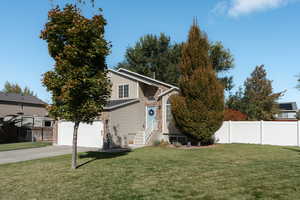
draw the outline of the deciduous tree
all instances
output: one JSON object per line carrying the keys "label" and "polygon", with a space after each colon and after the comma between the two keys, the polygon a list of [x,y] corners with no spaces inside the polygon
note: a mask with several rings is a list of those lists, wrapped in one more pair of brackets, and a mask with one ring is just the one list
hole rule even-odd
{"label": "deciduous tree", "polygon": [[30,88],[26,86],[27,87],[22,88],[19,84],[15,83],[11,83],[7,81],[4,86],[4,90],[3,88],[2,92],[7,93],[13,93],[20,94],[24,96],[35,96],[37,95],[33,92],[35,91],[30,90]]}
{"label": "deciduous tree", "polygon": [[181,131],[182,133],[195,140],[199,141],[203,144],[209,144],[213,142],[213,134],[219,129],[223,122],[224,106],[224,89],[220,82],[216,77],[216,73],[213,69],[209,55],[209,43],[206,35],[200,31],[198,26],[195,21],[189,32],[188,40],[183,47],[180,69],[181,72],[179,84],[181,94],[172,96],[171,101],[172,106],[171,108],[174,119],[177,126]]}
{"label": "deciduous tree", "polygon": [[225,109],[224,116],[224,121],[243,121],[247,120],[247,115],[244,115],[246,114],[239,112],[241,111],[230,109]]}
{"label": "deciduous tree", "polygon": [[52,95],[52,104],[49,108],[49,111],[52,116],[74,122],[73,144],[72,163],[72,168],[75,169],[77,165],[77,134],[80,122],[92,123],[95,118],[99,117],[110,95],[110,82],[107,76],[107,67],[105,61],[106,56],[109,54],[110,44],[104,38],[104,28],[107,23],[101,13],[89,19],[82,16],[79,9],[72,5],[66,5],[64,9],[57,7],[49,11],[48,16],[48,20],[42,32],[40,37],[48,43],[48,48],[50,56],[54,59],[55,63],[54,69],[45,73],[43,79],[43,84]]}

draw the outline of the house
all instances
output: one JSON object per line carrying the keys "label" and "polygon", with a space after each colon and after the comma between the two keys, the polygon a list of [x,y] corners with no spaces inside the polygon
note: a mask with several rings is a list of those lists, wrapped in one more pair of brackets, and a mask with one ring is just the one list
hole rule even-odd
{"label": "house", "polygon": [[297,112],[298,110],[296,102],[282,102],[284,103],[279,103],[279,110],[280,108],[279,114],[276,115],[276,120],[297,120],[296,117]]}
{"label": "house", "polygon": [[131,144],[139,145],[148,144],[156,140],[169,140],[169,134],[174,134],[179,133],[172,120],[172,117],[169,97],[174,94],[178,93],[179,89],[175,86],[153,79],[122,68],[118,70],[114,70],[110,69],[108,75],[112,83],[112,89],[111,98],[108,104],[105,108],[102,118],[104,125],[104,133],[111,138],[112,145],[120,146],[133,145]]}
{"label": "house", "polygon": [[[122,147],[130,145],[145,145],[150,144],[156,140],[162,140],[169,141],[169,137],[179,137],[179,132],[176,128],[172,119],[170,100],[170,96],[178,93],[179,89],[175,86],[159,81],[122,68],[117,70],[109,69],[108,75],[112,84],[112,90],[111,97],[101,116],[101,121],[103,129],[101,132],[101,139],[99,136],[99,126],[95,124],[94,132],[89,128],[89,134],[80,134],[81,130],[86,133],[88,131],[82,129],[87,125],[82,124],[79,128],[78,146],[99,146],[96,144],[90,144],[100,139],[104,141],[103,146],[107,145],[110,147]],[[65,128],[69,126],[68,130],[66,129],[63,131],[57,130],[56,143],[63,145],[71,145],[72,131],[72,125],[66,123],[64,126]]]}
{"label": "house", "polygon": [[12,119],[13,118],[20,118],[24,119],[24,123],[22,124],[25,125],[26,124],[25,120],[27,120],[31,119],[35,122],[35,126],[50,126],[51,121],[52,120],[46,116],[48,116],[48,112],[46,108],[47,104],[38,98],[34,96],[24,96],[20,94],[10,93],[6,93],[0,92],[0,121],[7,121]]}
{"label": "house", "polygon": [[[20,94],[10,93],[6,93],[0,92],[0,142],[20,141],[27,140],[32,140],[35,135],[41,135],[43,141],[47,134],[47,141],[48,140],[52,140],[52,119],[47,117],[48,113],[46,107],[46,103],[34,96],[24,96]],[[48,129],[40,130],[45,127],[49,127]]]}

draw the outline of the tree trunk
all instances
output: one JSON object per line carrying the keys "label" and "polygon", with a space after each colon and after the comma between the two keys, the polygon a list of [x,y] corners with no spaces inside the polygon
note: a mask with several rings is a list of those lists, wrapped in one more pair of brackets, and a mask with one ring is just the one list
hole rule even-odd
{"label": "tree trunk", "polygon": [[72,154],[72,169],[76,169],[77,167],[77,137],[79,125],[80,122],[75,122],[73,136]]}

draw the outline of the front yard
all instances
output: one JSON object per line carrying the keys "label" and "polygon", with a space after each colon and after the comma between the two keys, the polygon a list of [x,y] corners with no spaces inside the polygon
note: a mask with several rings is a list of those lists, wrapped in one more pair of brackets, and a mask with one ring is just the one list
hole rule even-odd
{"label": "front yard", "polygon": [[232,144],[234,145],[219,145],[209,148],[186,150],[155,147],[142,148],[128,153],[82,153],[79,162],[83,163],[90,161],[75,171],[70,170],[70,155],[12,164],[0,165],[0,199],[17,199],[130,199],[225,199],[300,199],[300,148]]}
{"label": "front yard", "polygon": [[0,152],[3,151],[19,150],[21,149],[36,148],[48,146],[53,144],[50,142],[20,142],[18,143],[1,144],[0,145]]}

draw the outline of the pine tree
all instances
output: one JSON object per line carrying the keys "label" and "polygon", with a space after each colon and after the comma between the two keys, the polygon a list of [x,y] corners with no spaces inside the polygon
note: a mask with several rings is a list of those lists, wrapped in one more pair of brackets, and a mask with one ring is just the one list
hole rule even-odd
{"label": "pine tree", "polygon": [[176,125],[183,134],[194,140],[199,141],[203,144],[211,144],[213,141],[213,135],[220,127],[222,125],[224,112],[224,91],[223,87],[216,76],[216,72],[213,70],[209,56],[209,43],[206,35],[201,32],[196,22],[194,22],[189,32],[188,40],[183,47],[180,69],[181,73],[179,84],[180,90],[181,90],[179,95],[172,96],[171,100],[172,106],[172,112]]}
{"label": "pine tree", "polygon": [[171,84],[177,85],[179,76],[179,71],[177,66],[179,62],[181,49],[179,44],[172,44],[169,36],[167,36],[161,32],[160,36],[149,34],[141,37],[134,47],[131,47],[126,50],[125,56],[125,60],[117,65],[117,68],[124,68],[138,73],[152,78],[155,74],[155,79]]}
{"label": "pine tree", "polygon": [[[127,48],[124,61],[118,64],[116,68],[125,68],[138,73],[152,78],[154,74],[156,79],[170,84],[177,85],[179,84],[180,71],[178,68],[180,61],[183,45],[182,43],[172,43],[170,37],[163,33],[159,36],[148,34],[140,38],[133,47]],[[218,78],[224,86],[227,91],[231,90],[233,86],[232,76],[228,76],[227,72],[234,67],[234,59],[229,49],[227,49],[223,46],[221,42],[210,42],[208,52],[209,56],[213,69],[218,74]]]}
{"label": "pine tree", "polygon": [[243,112],[247,115],[249,120],[270,120],[274,119],[275,114],[279,112],[277,100],[282,96],[284,92],[274,93],[273,94],[272,81],[267,79],[267,74],[265,68],[264,70],[264,65],[260,65],[262,66],[257,66],[251,74],[251,77],[247,78],[244,84],[245,89],[244,93],[243,102],[244,108]]}

